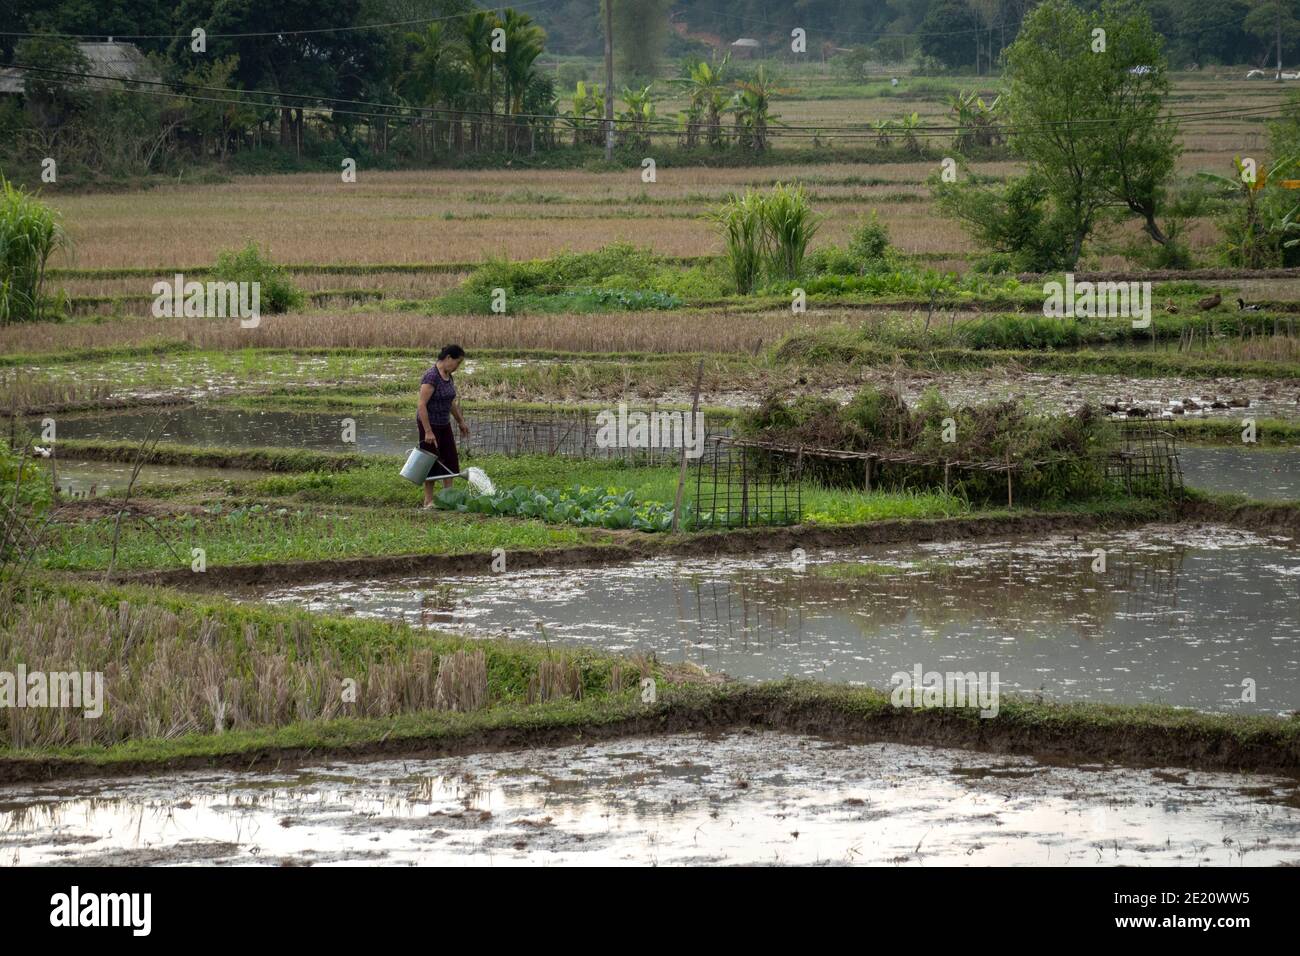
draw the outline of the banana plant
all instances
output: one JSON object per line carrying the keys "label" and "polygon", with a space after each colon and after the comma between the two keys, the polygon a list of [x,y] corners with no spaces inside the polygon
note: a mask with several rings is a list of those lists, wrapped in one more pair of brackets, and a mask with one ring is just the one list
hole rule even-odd
{"label": "banana plant", "polygon": [[[1289,237],[1300,231],[1296,218],[1300,211],[1300,202],[1282,203],[1269,199],[1278,195],[1277,191],[1265,189],[1269,183],[1279,181],[1288,169],[1294,168],[1300,159],[1300,153],[1278,159],[1261,171],[1237,155],[1233,160],[1237,175],[1231,178],[1205,172],[1197,173],[1198,178],[1219,188],[1224,195],[1242,202],[1223,225],[1225,251],[1230,262],[1242,268],[1260,268],[1270,264],[1270,249],[1296,247],[1298,239]],[[1279,215],[1278,209],[1289,205],[1289,209]]]}
{"label": "banana plant", "polygon": [[903,138],[905,148],[913,152],[921,152],[922,147],[919,139],[920,119],[918,112],[913,112],[898,120],[896,125]]}
{"label": "banana plant", "polygon": [[619,118],[624,134],[629,142],[644,147],[649,145],[651,128],[655,119],[655,107],[650,84],[639,90],[624,88],[621,95],[624,109]]}
{"label": "banana plant", "polygon": [[[708,144],[716,148],[723,145],[722,123],[721,118],[726,103],[728,87],[726,77],[729,54],[715,67],[702,61],[691,66],[685,78],[675,81],[685,87],[690,105],[690,115],[696,124],[704,123]],[[688,120],[687,136],[691,146],[698,142],[698,125],[693,128]]]}
{"label": "banana plant", "polygon": [[730,108],[735,115],[735,128],[740,145],[759,153],[764,152],[768,145],[768,126],[778,120],[779,116],[770,113],[771,101],[775,95],[789,94],[797,91],[777,88],[767,75],[764,65],[760,65],[753,80],[740,82]]}
{"label": "banana plant", "polygon": [[574,145],[579,145],[585,142],[599,144],[601,140],[600,119],[603,113],[603,88],[597,83],[588,88],[584,81],[577,81],[573,98],[573,108],[567,118],[574,130]]}
{"label": "banana plant", "polygon": [[951,101],[951,108],[957,117],[958,133],[954,140],[954,148],[960,151],[977,146],[994,146],[1002,143],[1002,136],[997,124],[999,107],[1001,102],[1000,96],[987,103],[974,91],[960,91]]}

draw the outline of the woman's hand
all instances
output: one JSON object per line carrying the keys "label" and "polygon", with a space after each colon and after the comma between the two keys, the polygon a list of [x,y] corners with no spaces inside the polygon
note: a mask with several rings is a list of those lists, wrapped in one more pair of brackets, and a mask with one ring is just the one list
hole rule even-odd
{"label": "woman's hand", "polygon": [[438,452],[436,438],[430,434],[425,440],[420,443],[421,450],[435,454]]}
{"label": "woman's hand", "polygon": [[460,436],[464,439],[468,439],[470,436],[470,430],[463,420],[458,422]]}

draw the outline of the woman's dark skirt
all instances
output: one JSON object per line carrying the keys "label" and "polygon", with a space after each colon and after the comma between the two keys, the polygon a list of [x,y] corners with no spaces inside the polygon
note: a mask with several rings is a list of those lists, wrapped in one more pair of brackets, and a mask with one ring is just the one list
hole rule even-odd
{"label": "woman's dark skirt", "polygon": [[417,418],[417,430],[419,447],[424,451],[436,454],[438,461],[431,470],[428,479],[433,480],[443,476],[458,474],[460,470],[457,447],[451,423],[432,425],[433,436],[436,441],[436,449],[428,444],[423,425]]}

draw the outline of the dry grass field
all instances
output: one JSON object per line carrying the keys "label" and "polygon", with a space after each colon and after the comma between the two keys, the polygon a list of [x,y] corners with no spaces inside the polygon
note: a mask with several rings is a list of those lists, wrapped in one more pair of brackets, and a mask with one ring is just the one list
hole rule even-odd
{"label": "dry grass field", "polygon": [[[937,169],[933,160],[918,161],[899,148],[896,162],[796,164],[743,168],[659,167],[656,183],[642,183],[639,169],[609,172],[533,169],[378,172],[362,170],[354,185],[331,173],[241,177],[224,184],[164,186],[144,193],[46,194],[64,216],[74,246],[53,265],[86,269],[132,267],[164,270],[209,265],[220,251],[255,239],[280,262],[296,264],[473,263],[491,255],[515,259],[545,257],[563,250],[587,251],[619,240],[647,246],[664,255],[697,256],[718,251],[714,228],[701,217],[728,192],[796,179],[806,184],[825,220],[814,245],[843,242],[861,216],[876,210],[900,251],[950,257],[957,265],[972,246],[957,225],[935,215],[925,182]],[[1184,124],[1180,173],[1230,172],[1232,157],[1265,148],[1265,119],[1225,114]],[[926,123],[946,122],[947,102],[940,91],[922,99],[899,97],[777,100],[776,111],[796,125],[869,123],[916,109]],[[1276,84],[1200,75],[1178,77],[1169,110],[1179,113],[1274,106],[1284,94]],[[106,295],[140,290],[135,282],[94,285],[76,284],[75,294]],[[1015,162],[973,163],[972,171],[1002,179],[1018,170]],[[430,287],[423,280],[383,287],[396,294],[420,295]],[[308,291],[349,287],[339,276],[326,276],[306,285]],[[1192,241],[1203,247],[1216,239],[1212,225],[1195,224]]]}
{"label": "dry grass field", "polygon": [[688,320],[681,312],[655,311],[620,313],[617,322],[602,314],[533,314],[484,317],[432,316],[411,313],[322,311],[263,317],[257,329],[243,329],[233,322],[139,318],[99,323],[35,323],[0,328],[0,352],[12,354],[53,352],[68,349],[125,347],[165,342],[183,342],[201,349],[287,348],[298,349],[426,348],[452,339],[471,349],[531,349],[562,352],[756,352],[799,330],[862,320],[860,314],[838,309],[815,309],[798,317],[786,309],[756,313],[727,312],[691,313]]}

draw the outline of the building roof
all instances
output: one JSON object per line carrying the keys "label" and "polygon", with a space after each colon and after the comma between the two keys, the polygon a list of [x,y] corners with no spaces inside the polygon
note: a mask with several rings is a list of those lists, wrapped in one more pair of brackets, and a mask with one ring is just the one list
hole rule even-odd
{"label": "building roof", "polygon": [[[103,89],[116,88],[120,85],[117,81],[134,79],[159,80],[159,74],[134,44],[109,39],[109,41],[79,42],[76,46],[89,63],[88,74],[98,77],[112,77],[113,79],[88,79],[85,87],[92,89]],[[19,69],[0,69],[0,94],[18,94],[24,92],[26,72]]]}
{"label": "building roof", "polygon": [[733,46],[757,48],[761,45],[757,39],[749,38],[739,38],[731,44]]}

